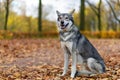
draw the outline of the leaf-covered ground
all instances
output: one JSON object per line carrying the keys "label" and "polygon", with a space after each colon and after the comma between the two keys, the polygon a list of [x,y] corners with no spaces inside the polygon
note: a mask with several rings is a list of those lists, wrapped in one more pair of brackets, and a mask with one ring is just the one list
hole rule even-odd
{"label": "leaf-covered ground", "polygon": [[[70,80],[70,64],[68,72],[64,77],[59,76],[62,74],[63,61],[63,53],[60,47],[60,43],[58,39],[15,39],[11,40],[0,40],[0,80]],[[91,43],[95,46],[101,55],[104,59],[106,64],[106,69],[107,69],[106,73],[90,77],[84,76],[76,77],[75,80],[115,80],[119,80],[120,78],[120,40],[114,39],[90,39]],[[76,67],[80,68],[80,64]]]}

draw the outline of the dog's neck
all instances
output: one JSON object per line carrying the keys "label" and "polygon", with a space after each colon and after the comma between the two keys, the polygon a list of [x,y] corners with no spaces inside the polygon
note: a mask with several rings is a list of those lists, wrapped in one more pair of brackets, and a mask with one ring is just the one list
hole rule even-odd
{"label": "dog's neck", "polygon": [[75,35],[78,31],[78,30],[75,25],[71,25],[73,26],[67,31],[61,31],[59,32],[60,36],[60,40],[66,42],[67,41],[71,41],[74,37],[72,36],[76,36]]}

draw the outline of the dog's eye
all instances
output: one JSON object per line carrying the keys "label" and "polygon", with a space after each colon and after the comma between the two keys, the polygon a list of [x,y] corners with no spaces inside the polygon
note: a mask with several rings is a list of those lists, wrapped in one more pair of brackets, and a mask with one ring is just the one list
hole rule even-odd
{"label": "dog's eye", "polygon": [[64,18],[67,19],[68,19],[68,17]]}
{"label": "dog's eye", "polygon": [[59,19],[62,19],[60,16]]}

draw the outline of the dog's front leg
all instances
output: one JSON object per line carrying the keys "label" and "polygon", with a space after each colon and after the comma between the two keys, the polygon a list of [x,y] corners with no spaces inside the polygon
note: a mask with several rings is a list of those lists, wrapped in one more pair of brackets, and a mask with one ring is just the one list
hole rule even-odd
{"label": "dog's front leg", "polygon": [[69,62],[69,53],[66,52],[68,51],[65,51],[64,56],[64,66],[62,76],[63,76],[67,73]]}
{"label": "dog's front leg", "polygon": [[76,70],[77,58],[76,52],[72,53],[72,64],[71,73],[71,77],[74,78],[76,73]]}

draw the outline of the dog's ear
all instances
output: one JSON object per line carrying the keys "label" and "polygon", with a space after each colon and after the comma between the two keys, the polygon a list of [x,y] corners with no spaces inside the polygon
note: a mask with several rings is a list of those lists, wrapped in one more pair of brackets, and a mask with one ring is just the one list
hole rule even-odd
{"label": "dog's ear", "polygon": [[58,11],[56,11],[57,15],[59,16],[61,13]]}
{"label": "dog's ear", "polygon": [[73,15],[73,14],[75,11],[75,10],[74,8],[71,12],[70,10],[70,14]]}

